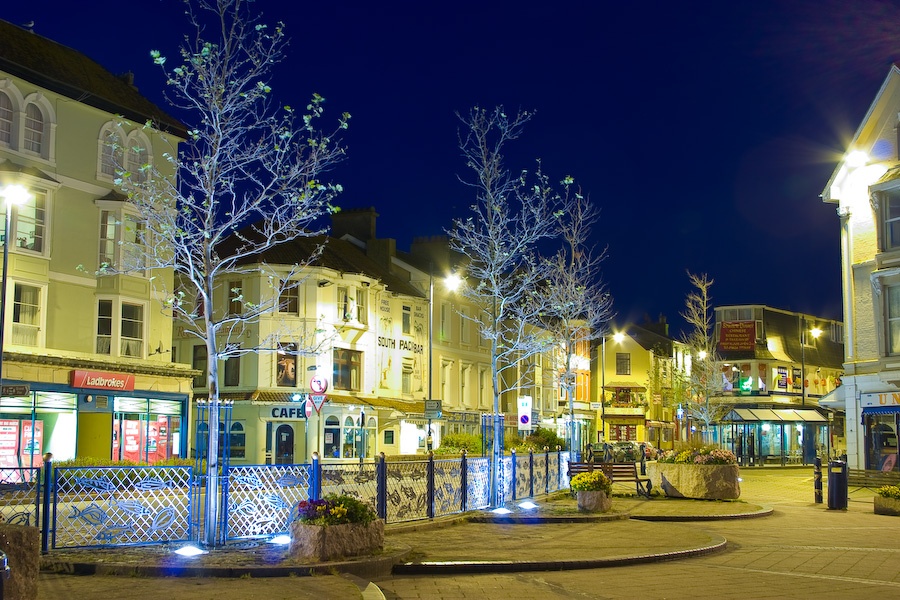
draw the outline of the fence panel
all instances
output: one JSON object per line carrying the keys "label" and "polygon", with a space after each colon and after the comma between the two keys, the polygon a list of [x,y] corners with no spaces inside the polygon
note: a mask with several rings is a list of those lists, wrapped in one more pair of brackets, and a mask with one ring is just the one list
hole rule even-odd
{"label": "fence panel", "polygon": [[322,464],[322,495],[334,494],[351,496],[371,506],[374,511],[377,506],[377,466],[373,461],[353,464]]}
{"label": "fence panel", "polygon": [[460,459],[443,459],[434,461],[435,477],[435,484],[434,513],[436,517],[462,512],[462,472]]}
{"label": "fence panel", "polygon": [[[531,496],[530,484],[531,482],[531,477],[528,453],[516,454],[515,483],[515,498],[518,499],[526,498]],[[512,500],[511,496],[507,499]]]}
{"label": "fence panel", "polygon": [[53,499],[53,547],[84,547],[146,544],[188,540],[190,536],[191,494],[192,467],[67,467],[54,469],[55,481]]}
{"label": "fence panel", "polygon": [[548,453],[533,454],[533,488],[535,496],[542,495],[547,493],[548,457]]}
{"label": "fence panel", "polygon": [[228,468],[225,491],[226,539],[237,539],[265,536],[288,532],[292,512],[299,502],[309,498],[310,475],[310,464],[294,465],[273,465],[233,466]]}
{"label": "fence panel", "polygon": [[490,460],[488,457],[467,458],[467,510],[476,510],[487,508],[490,502],[490,473],[491,469]]}
{"label": "fence panel", "polygon": [[0,522],[30,526],[39,526],[40,514],[41,468],[5,468],[0,471]]}
{"label": "fence panel", "polygon": [[387,467],[387,522],[395,522],[428,518],[427,461],[405,461],[403,462],[388,462]]}

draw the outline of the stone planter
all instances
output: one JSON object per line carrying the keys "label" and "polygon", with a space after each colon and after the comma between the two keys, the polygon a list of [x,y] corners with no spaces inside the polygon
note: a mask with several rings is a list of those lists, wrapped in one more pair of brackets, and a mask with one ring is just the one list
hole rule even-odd
{"label": "stone planter", "polygon": [[612,499],[603,491],[577,491],[576,493],[578,510],[589,512],[605,512],[611,509]]}
{"label": "stone planter", "polygon": [[900,500],[897,499],[884,497],[876,495],[874,498],[874,513],[883,515],[900,516]]}
{"label": "stone planter", "polygon": [[366,555],[383,548],[384,540],[384,521],[376,520],[367,525],[355,523],[325,526],[307,524],[296,521],[290,525],[291,537],[290,553],[293,557],[304,560],[327,561],[353,556]]}
{"label": "stone planter", "polygon": [[663,463],[655,462],[647,464],[647,471],[653,486],[663,491],[667,496],[697,499],[731,500],[738,499],[740,495],[739,472],[739,465],[704,465]]}

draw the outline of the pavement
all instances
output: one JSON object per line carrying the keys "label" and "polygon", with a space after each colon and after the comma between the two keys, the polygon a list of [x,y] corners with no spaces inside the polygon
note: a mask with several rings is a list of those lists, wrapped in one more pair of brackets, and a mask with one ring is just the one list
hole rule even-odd
{"label": "pavement", "polygon": [[827,510],[827,503],[815,504],[812,467],[742,468],[742,496],[738,502],[714,502],[655,497],[649,500],[630,495],[614,497],[613,513],[589,518],[560,518],[569,499],[559,495],[535,499],[543,522],[534,524],[533,512],[518,509],[500,521],[483,512],[469,519],[451,518],[405,524],[388,524],[384,552],[377,558],[316,565],[286,564],[271,547],[248,544],[218,552],[204,563],[175,562],[158,547],[49,552],[38,580],[39,598],[156,598],[162,595],[185,600],[227,600],[250,597],[311,599],[454,598],[810,598],[868,598],[881,593],[900,595],[900,536],[895,535],[900,521],[873,514],[871,490],[852,490],[847,510]]}

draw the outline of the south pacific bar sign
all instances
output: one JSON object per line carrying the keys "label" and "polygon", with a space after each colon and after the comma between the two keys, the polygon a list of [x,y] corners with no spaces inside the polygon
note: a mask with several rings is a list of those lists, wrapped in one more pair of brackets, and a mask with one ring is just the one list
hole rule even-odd
{"label": "south pacific bar sign", "polygon": [[101,372],[81,370],[73,370],[71,373],[71,383],[72,387],[115,391],[133,391],[135,388],[135,380],[134,375],[117,373]]}

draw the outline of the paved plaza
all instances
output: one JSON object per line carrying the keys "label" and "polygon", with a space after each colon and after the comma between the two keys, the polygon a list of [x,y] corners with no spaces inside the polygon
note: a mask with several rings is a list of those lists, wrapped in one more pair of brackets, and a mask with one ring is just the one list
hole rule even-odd
{"label": "paved plaza", "polygon": [[[386,575],[369,580],[336,574],[302,577],[218,579],[79,576],[41,573],[39,584],[40,598],[176,598],[180,600],[256,598],[386,599],[574,599],[789,598],[845,599],[899,596],[900,588],[900,520],[873,514],[871,490],[851,490],[848,510],[830,510],[814,501],[812,468],[763,468],[742,470],[742,499],[750,508],[772,508],[770,516],[722,520],[607,521],[575,524],[539,525],[469,523],[442,527],[389,527],[385,546],[410,548],[409,560],[450,564],[441,574]],[[658,499],[616,498],[613,502],[637,516],[677,519],[690,512],[695,518],[718,512],[723,503]],[[539,563],[542,570],[502,570],[479,573],[461,572],[453,568],[454,560],[470,567],[481,562],[502,564],[524,561]],[[599,564],[613,564],[624,557],[637,564],[551,571],[553,563],[594,560]],[[674,559],[684,549],[697,549],[702,556]],[[723,541],[725,549],[703,554],[702,549],[717,547]]]}

